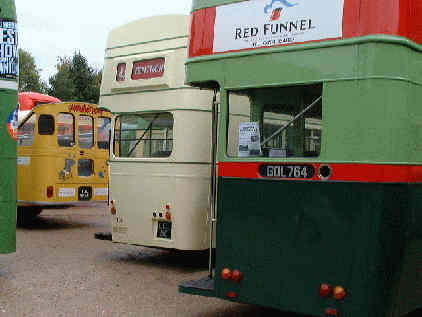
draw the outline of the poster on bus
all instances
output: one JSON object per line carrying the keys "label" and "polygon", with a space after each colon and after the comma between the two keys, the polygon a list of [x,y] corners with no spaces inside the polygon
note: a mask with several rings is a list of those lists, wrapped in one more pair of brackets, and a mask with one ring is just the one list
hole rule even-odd
{"label": "poster on bus", "polygon": [[259,122],[243,122],[239,124],[239,140],[238,155],[239,157],[260,156],[261,154],[260,133],[259,126]]}

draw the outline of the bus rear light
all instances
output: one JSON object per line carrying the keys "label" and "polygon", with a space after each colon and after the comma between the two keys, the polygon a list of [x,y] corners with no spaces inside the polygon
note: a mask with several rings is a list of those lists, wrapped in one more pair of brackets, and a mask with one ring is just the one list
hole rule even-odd
{"label": "bus rear light", "polygon": [[170,205],[168,204],[166,204],[165,209],[168,210],[170,209]]}
{"label": "bus rear light", "polygon": [[235,269],[236,270],[233,270],[231,279],[236,283],[240,282],[242,280],[243,276],[243,275],[239,270]]}
{"label": "bus rear light", "polygon": [[332,291],[331,286],[328,284],[323,284],[325,283],[321,284],[319,289],[319,293],[321,297],[327,297],[331,295]]}
{"label": "bus rear light", "polygon": [[230,298],[236,298],[237,296],[238,295],[234,292],[230,291],[229,290],[226,294],[227,297]]}
{"label": "bus rear light", "polygon": [[326,308],[325,310],[325,314],[331,316],[338,316],[338,310],[333,308]]}
{"label": "bus rear light", "polygon": [[48,198],[52,198],[54,194],[54,187],[52,186],[48,186],[46,192],[46,194]]}
{"label": "bus rear light", "polygon": [[168,210],[165,214],[165,219],[169,221],[171,220],[171,214]]}
{"label": "bus rear light", "polygon": [[232,276],[232,271],[231,273],[230,269],[226,268],[224,268],[221,273],[221,278],[225,280],[229,280]]}
{"label": "bus rear light", "polygon": [[110,211],[112,215],[115,215],[117,211],[115,205],[115,200],[111,200],[110,203]]}
{"label": "bus rear light", "polygon": [[334,299],[338,300],[342,300],[346,295],[345,289],[341,286],[336,286],[333,290],[333,295]]}

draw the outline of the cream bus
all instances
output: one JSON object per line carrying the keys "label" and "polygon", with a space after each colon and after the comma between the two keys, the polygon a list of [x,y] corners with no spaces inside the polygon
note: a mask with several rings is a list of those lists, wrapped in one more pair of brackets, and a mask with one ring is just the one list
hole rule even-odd
{"label": "cream bus", "polygon": [[112,30],[108,38],[99,106],[106,105],[113,112],[112,137],[110,152],[110,180],[109,193],[113,242],[180,250],[204,250],[210,247],[210,210],[209,206],[211,167],[212,92],[199,90],[185,85],[184,63],[187,55],[187,48],[189,17],[182,15],[169,15],[142,19]]}

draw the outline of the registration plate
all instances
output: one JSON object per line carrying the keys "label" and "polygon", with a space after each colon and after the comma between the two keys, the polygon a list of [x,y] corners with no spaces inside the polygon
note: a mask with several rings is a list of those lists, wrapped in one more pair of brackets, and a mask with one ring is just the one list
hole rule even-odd
{"label": "registration plate", "polygon": [[157,234],[157,238],[171,239],[171,233],[172,223],[170,222],[158,221]]}
{"label": "registration plate", "polygon": [[262,177],[269,178],[286,178],[307,179],[311,179],[315,174],[315,168],[311,165],[293,165],[271,164],[264,164],[259,167],[259,173]]}
{"label": "registration plate", "polygon": [[92,188],[88,186],[82,186],[78,188],[78,200],[81,201],[89,201],[92,197]]}

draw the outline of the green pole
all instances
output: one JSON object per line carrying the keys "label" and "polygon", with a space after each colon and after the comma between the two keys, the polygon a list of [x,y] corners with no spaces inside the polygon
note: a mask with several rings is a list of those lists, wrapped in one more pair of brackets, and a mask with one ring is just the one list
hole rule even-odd
{"label": "green pole", "polygon": [[14,252],[16,248],[16,142],[11,136],[8,131],[8,126],[14,125],[11,114],[17,106],[18,72],[18,49],[17,44],[18,40],[16,22],[16,10],[14,0],[0,0],[0,253],[7,253]]}

